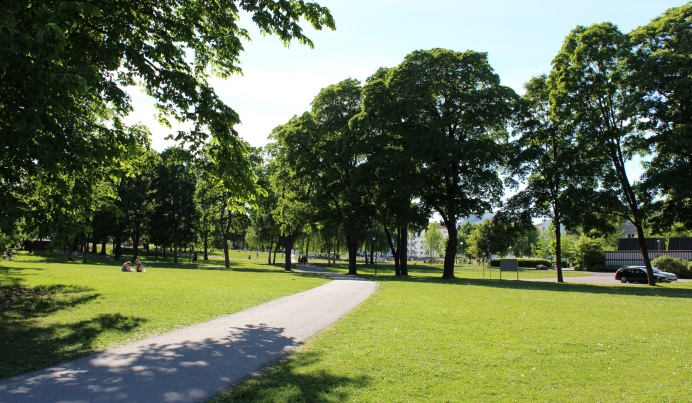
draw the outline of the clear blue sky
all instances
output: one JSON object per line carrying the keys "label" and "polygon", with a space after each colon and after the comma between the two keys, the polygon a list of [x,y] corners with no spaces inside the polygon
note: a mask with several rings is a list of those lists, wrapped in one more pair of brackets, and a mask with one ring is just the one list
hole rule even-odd
{"label": "clear blue sky", "polygon": [[[526,0],[431,0],[426,2],[406,0],[316,0],[320,4],[329,8],[336,21],[337,31],[314,31],[305,27],[308,35],[315,43],[314,49],[295,43],[286,49],[276,37],[262,36],[253,26],[249,18],[242,18],[241,25],[251,31],[252,42],[246,44],[240,59],[244,74],[224,81],[211,80],[220,97],[240,114],[242,123],[235,128],[252,146],[266,145],[268,135],[274,127],[310,109],[310,103],[320,89],[348,78],[366,79],[380,67],[397,66],[409,52],[416,50],[440,47],[458,51],[473,50],[488,53],[490,63],[505,84],[522,93],[524,83],[533,76],[549,72],[551,61],[559,49],[565,36],[576,26],[608,21],[615,23],[625,33],[660,15],[667,9],[685,4],[682,0]],[[148,125],[154,134],[154,147],[160,151],[166,146],[162,138],[171,131],[154,123],[152,103],[142,95],[133,92],[135,111],[129,123],[140,121]]]}

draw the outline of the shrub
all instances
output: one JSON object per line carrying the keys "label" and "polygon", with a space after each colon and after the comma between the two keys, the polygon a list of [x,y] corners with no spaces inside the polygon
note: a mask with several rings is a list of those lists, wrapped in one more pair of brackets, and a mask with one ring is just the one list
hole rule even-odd
{"label": "shrub", "polygon": [[690,267],[692,263],[680,258],[675,258],[668,256],[661,256],[656,259],[652,261],[652,265],[656,267],[660,270],[676,274],[680,278],[692,278],[692,271]]}
{"label": "shrub", "polygon": [[[546,259],[528,258],[518,258],[518,266],[522,268],[534,268],[538,265],[544,265],[548,267],[552,266],[550,261]],[[492,267],[500,267],[500,261],[505,259],[494,259],[490,262]]]}

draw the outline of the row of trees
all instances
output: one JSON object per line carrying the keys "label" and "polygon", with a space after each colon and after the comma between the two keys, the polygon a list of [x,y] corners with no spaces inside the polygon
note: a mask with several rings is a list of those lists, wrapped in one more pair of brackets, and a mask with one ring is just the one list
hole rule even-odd
{"label": "row of trees", "polygon": [[[129,226],[132,232],[146,219],[125,216],[128,204],[145,203],[138,198],[150,196],[145,168],[155,166],[173,171],[151,174],[170,182],[168,187],[159,186],[157,191],[170,190],[170,195],[157,194],[158,200],[189,193],[188,173],[180,170],[191,163],[177,160],[191,158],[202,161],[200,174],[213,192],[209,202],[223,203],[225,216],[242,210],[258,193],[248,150],[233,128],[239,121],[238,115],[219,98],[207,80],[211,74],[224,78],[239,72],[239,56],[249,35],[240,25],[240,12],[246,12],[263,33],[276,35],[286,44],[293,40],[312,46],[299,24],[302,20],[317,29],[335,27],[329,10],[311,1],[265,1],[183,2],[170,0],[116,1],[106,0],[48,1],[5,0],[0,8],[0,121],[0,233],[10,241],[19,233],[58,240],[70,239],[81,232],[95,231],[99,219],[109,226]],[[134,109],[126,88],[137,85],[156,100],[161,122],[187,122],[192,129],[170,135],[192,154],[190,158],[174,150],[164,155],[162,164],[154,164],[147,150],[150,136],[146,127],[125,125],[122,120]],[[164,219],[181,229],[188,226],[189,214],[174,203],[160,207],[166,210]],[[160,242],[181,245],[189,235],[175,230],[170,241],[167,234],[149,234]],[[113,215],[109,220],[98,216]]]}
{"label": "row of trees", "polygon": [[[254,246],[285,247],[286,267],[297,239],[317,241],[327,251],[349,250],[349,273],[356,274],[356,251],[364,246],[372,251],[384,242],[394,256],[396,275],[406,275],[408,232],[422,230],[434,212],[448,229],[443,278],[454,278],[454,261],[461,241],[457,224],[461,218],[502,207],[489,230],[493,241],[482,250],[489,251],[531,226],[531,217],[546,216],[570,228],[605,231],[612,222],[628,218],[636,227],[652,282],[645,243],[645,224],[663,228],[677,222],[691,229],[690,124],[690,4],[670,10],[647,25],[625,35],[610,23],[575,28],[566,38],[549,74],[529,80],[524,97],[499,82],[484,53],[438,49],[411,52],[398,67],[378,69],[364,84],[351,78],[323,89],[313,101],[311,110],[273,129],[267,149],[254,154],[232,129],[239,116],[220,101],[207,82],[210,71],[223,77],[238,71],[237,60],[246,32],[236,25],[239,10],[249,11],[263,31],[310,44],[297,22],[301,17],[317,28],[335,26],[328,10],[314,3],[294,2],[156,3],[86,2],[26,4],[17,0],[0,9],[2,47],[0,61],[1,200],[0,225],[5,234],[23,227],[28,233],[61,238],[96,229],[98,221],[109,222],[108,227],[126,226],[133,239],[147,220],[137,216],[151,210],[126,207],[127,203],[150,203],[161,211],[147,231],[152,242],[178,246],[192,241],[188,223],[198,221],[203,235],[213,221],[228,240],[234,216],[249,216],[248,238]],[[158,101],[162,118],[193,122],[192,130],[174,135],[188,151],[168,150],[157,157],[148,151],[148,131],[140,126],[125,127],[121,120],[132,108],[123,87],[138,83]],[[649,156],[643,180],[632,181],[624,167],[636,155]],[[210,207],[190,210],[173,199],[197,193],[197,204]],[[555,231],[558,281],[562,281],[560,232]],[[502,204],[506,188],[521,185],[514,197]],[[153,185],[151,178],[170,183]],[[130,219],[122,211],[134,211]]]}
{"label": "row of trees", "polygon": [[[395,260],[396,273],[406,275],[406,240],[409,229],[420,230],[435,211],[449,231],[442,277],[454,278],[454,261],[459,243],[457,224],[461,218],[503,206],[492,229],[504,234],[525,231],[532,217],[551,217],[555,224],[557,275],[562,282],[560,225],[575,229],[609,231],[613,223],[628,220],[635,225],[652,285],[653,277],[644,239],[647,222],[659,229],[678,222],[691,229],[689,214],[692,164],[690,150],[690,57],[692,4],[669,10],[649,24],[624,35],[610,22],[575,29],[567,36],[549,74],[530,79],[523,97],[501,84],[484,53],[438,49],[412,52],[395,68],[381,68],[363,84],[351,78],[323,89],[314,99],[311,110],[274,129],[267,163],[276,174],[272,179],[280,214],[274,216],[282,234],[290,238],[308,230],[306,226],[342,229],[349,251],[349,273],[356,274],[356,248],[374,232],[383,231]],[[629,177],[625,166],[637,155],[650,158],[641,181]],[[525,185],[503,205],[505,185],[514,186]]]}

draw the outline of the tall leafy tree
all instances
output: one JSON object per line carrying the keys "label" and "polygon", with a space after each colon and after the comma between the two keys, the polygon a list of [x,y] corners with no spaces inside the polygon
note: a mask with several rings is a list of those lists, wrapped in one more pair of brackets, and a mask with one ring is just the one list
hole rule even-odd
{"label": "tall leafy tree", "polygon": [[218,222],[217,229],[221,230],[226,269],[230,267],[229,241],[234,224],[234,220],[245,220],[248,206],[255,204],[258,197],[263,192],[258,185],[251,156],[251,149],[246,142],[240,141],[236,144],[230,144],[214,138],[205,146],[204,151],[205,158],[199,160],[202,170],[205,186],[204,191],[209,193],[201,196],[208,201],[210,209],[218,211]]}
{"label": "tall leafy tree", "polygon": [[494,253],[502,255],[506,253],[511,245],[512,239],[508,235],[507,227],[501,221],[494,219],[488,219],[476,226],[469,239],[470,249],[475,252],[477,257],[487,258],[490,259]]}
{"label": "tall leafy tree", "polygon": [[[285,176],[297,179],[292,185],[297,193],[294,198],[296,202],[302,198],[301,194],[308,195],[317,214],[317,220],[326,226],[340,226],[345,232],[349,257],[349,274],[357,274],[356,263],[356,253],[368,230],[373,225],[369,221],[372,209],[372,203],[365,188],[370,185],[369,179],[362,168],[365,158],[359,147],[362,132],[349,126],[349,121],[361,111],[362,91],[360,83],[354,79],[348,79],[322,89],[312,102],[312,110],[299,117],[295,117],[285,125],[279,126],[273,135],[279,143],[284,164],[290,169]],[[282,189],[278,193],[280,205],[284,203],[281,199],[286,197],[288,189]],[[286,230],[281,231],[286,237]]]}
{"label": "tall leafy tree", "polygon": [[409,229],[422,229],[429,217],[429,213],[419,201],[422,178],[416,161],[417,150],[411,148],[397,121],[396,109],[392,107],[392,93],[389,88],[389,77],[392,70],[381,68],[368,79],[363,91],[363,111],[352,119],[351,126],[363,132],[360,143],[360,149],[366,160],[362,167],[366,172],[371,184],[365,187],[377,210],[375,216],[384,230],[390,250],[394,258],[395,266],[395,276],[408,275],[407,264],[407,246]]}
{"label": "tall leafy tree", "polygon": [[643,128],[654,132],[647,142],[653,147],[654,155],[648,164],[644,178],[646,187],[660,196],[651,209],[658,212],[653,221],[660,228],[669,227],[677,222],[692,230],[692,4],[688,3],[680,7],[667,10],[664,14],[629,34],[632,48],[628,62],[631,74],[629,83],[635,96],[637,110],[640,115]]}
{"label": "tall leafy tree", "polygon": [[417,151],[417,164],[424,179],[421,200],[440,215],[449,233],[442,278],[453,278],[456,250],[458,245],[457,224],[459,218],[486,211],[499,202],[504,192],[498,169],[504,158],[507,135],[505,127],[513,112],[513,105],[517,97],[513,90],[500,84],[500,80],[489,64],[485,53],[469,51],[461,53],[443,49],[434,49],[410,53],[402,63],[393,70],[389,78],[389,87],[397,117],[396,121],[410,148]]}
{"label": "tall leafy tree", "polygon": [[[277,166],[270,164],[271,153],[266,149],[264,150],[258,150],[260,160],[255,170],[258,178],[258,184],[266,193],[258,198],[257,202],[249,211],[251,221],[251,225],[248,229],[247,242],[252,246],[258,249],[277,250],[279,245],[280,237],[279,228],[271,212],[277,207],[278,198],[271,180],[272,174],[271,169]],[[272,264],[272,254],[268,252],[268,264]]]}
{"label": "tall leafy tree", "polygon": [[640,249],[649,275],[649,285],[655,283],[645,240],[644,223],[647,213],[645,206],[650,196],[634,183],[627,173],[626,163],[638,153],[643,152],[644,139],[641,131],[635,129],[634,97],[628,85],[629,71],[625,63],[630,51],[628,38],[609,22],[585,27],[579,26],[567,36],[560,51],[553,61],[553,69],[550,75],[551,106],[556,118],[573,125],[576,132],[578,145],[585,154],[600,158],[600,162],[592,164],[592,173],[600,178],[600,187],[609,193],[613,202],[611,212],[632,222],[637,231]]}
{"label": "tall leafy tree", "polygon": [[118,190],[119,200],[115,201],[118,208],[123,233],[132,240],[133,250],[133,259],[137,259],[140,242],[150,226],[149,220],[154,208],[154,186],[155,170],[160,161],[160,157],[156,151],[144,147],[136,150],[137,154],[128,157],[132,159],[133,167],[132,171],[121,180]]}
{"label": "tall leafy tree", "polygon": [[370,221],[373,209],[372,202],[366,190],[372,183],[362,167],[366,157],[359,146],[364,133],[354,128],[349,124],[352,118],[360,112],[362,107],[362,88],[359,81],[354,79],[347,79],[322,89],[312,102],[312,111],[317,127],[316,136],[309,152],[312,156],[315,200],[322,200],[322,219],[332,225],[341,224],[346,236],[346,240],[349,256],[349,274],[357,274],[356,257],[358,247],[365,239],[367,230],[374,226]]}
{"label": "tall leafy tree", "polygon": [[3,207],[0,217],[2,227],[12,227],[14,219],[30,208],[25,183],[38,175],[44,186],[59,188],[64,178],[80,174],[83,167],[95,161],[106,167],[122,153],[122,148],[132,143],[132,132],[122,125],[121,118],[132,110],[131,101],[124,88],[139,84],[156,100],[162,121],[173,119],[192,123],[192,130],[178,133],[175,137],[197,149],[211,136],[231,145],[236,145],[233,125],[239,122],[237,114],[220,100],[208,81],[210,73],[224,78],[239,71],[239,55],[242,50],[242,39],[248,39],[247,31],[239,27],[239,12],[246,11],[263,33],[276,35],[286,44],[293,40],[312,46],[299,24],[302,19],[317,29],[335,26],[329,10],[315,3],[298,0],[283,1],[231,0],[213,2],[162,0],[123,1],[119,0],[61,1],[40,0],[36,1],[5,0],[0,8],[0,130],[0,203]]}
{"label": "tall leafy tree", "polygon": [[195,240],[195,228],[197,221],[197,209],[194,200],[196,181],[192,168],[192,155],[179,147],[165,149],[161,154],[161,162],[156,168],[155,187],[154,191],[155,207],[152,216],[152,229],[154,241],[158,244],[171,246],[174,253],[174,262],[178,263],[178,252],[180,247],[187,245]]}
{"label": "tall leafy tree", "polygon": [[[550,93],[547,76],[543,75],[531,79],[525,86],[526,92],[522,99],[521,106],[515,122],[515,127],[518,137],[514,144],[518,149],[511,163],[514,173],[525,183],[525,187],[508,201],[507,207],[515,213],[524,214],[534,217],[550,217],[554,224],[556,244],[557,282],[563,282],[561,262],[561,228],[564,222],[562,217],[582,214],[584,203],[575,203],[575,195],[586,193],[571,191],[578,188],[587,189],[597,187],[587,164],[582,163],[589,157],[582,155],[576,141],[576,137],[571,125],[563,124],[552,115],[550,103]],[[531,248],[523,248],[525,252]]]}
{"label": "tall leafy tree", "polygon": [[275,142],[268,147],[273,158],[270,162],[269,171],[271,175],[271,185],[277,198],[272,214],[273,221],[277,224],[284,248],[285,258],[284,267],[287,271],[291,270],[291,252],[297,239],[307,231],[310,222],[316,220],[316,207],[313,203],[316,175],[315,169],[319,157],[312,153],[312,147],[317,137],[316,123],[311,113],[307,112],[302,115],[294,117],[286,123],[275,128],[270,136]]}
{"label": "tall leafy tree", "polygon": [[442,233],[438,228],[436,222],[430,222],[423,236],[425,247],[429,251],[431,260],[434,260],[442,249],[444,248],[444,243],[445,239]]}

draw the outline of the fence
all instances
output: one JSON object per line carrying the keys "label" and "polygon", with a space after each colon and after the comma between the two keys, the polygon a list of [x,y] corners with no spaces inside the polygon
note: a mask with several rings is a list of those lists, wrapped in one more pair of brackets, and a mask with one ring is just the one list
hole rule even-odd
{"label": "fence", "polygon": [[[644,265],[642,255],[640,251],[615,251],[611,252],[605,252],[605,266],[629,266]],[[665,251],[649,250],[649,257],[652,261],[660,256],[670,256],[674,258],[681,258],[687,260],[692,260],[692,251]]]}

